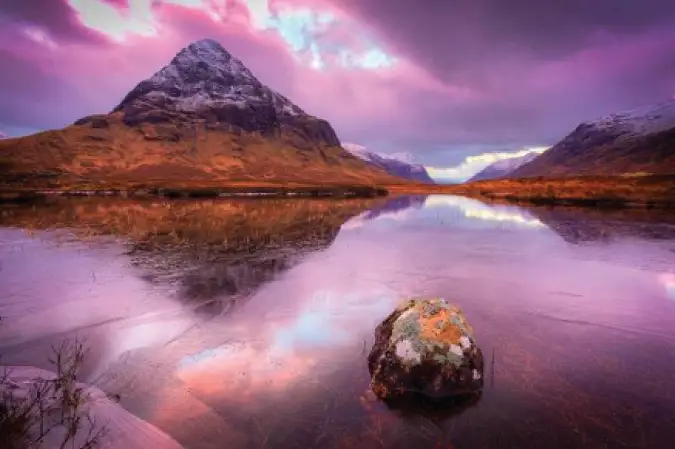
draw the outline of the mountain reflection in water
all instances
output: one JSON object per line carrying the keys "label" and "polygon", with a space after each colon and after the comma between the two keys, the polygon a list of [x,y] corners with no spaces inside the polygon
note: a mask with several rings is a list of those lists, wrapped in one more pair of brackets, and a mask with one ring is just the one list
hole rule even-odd
{"label": "mountain reflection in water", "polygon": [[[63,200],[45,206],[0,208],[2,226],[36,230],[61,229],[28,237],[17,229],[0,229],[1,248],[0,295],[0,350],[12,361],[39,365],[53,342],[65,336],[80,335],[93,348],[85,376],[105,391],[120,394],[122,406],[168,432],[188,449],[255,448],[552,448],[670,448],[675,437],[675,361],[671,355],[675,345],[675,257],[671,215],[664,212],[514,207],[449,196],[433,196],[368,200],[302,200],[134,201],[118,199]],[[366,398],[369,376],[366,359],[377,325],[407,295],[441,295],[463,307],[486,357],[486,387],[479,401],[442,407],[421,403],[385,404]]]}

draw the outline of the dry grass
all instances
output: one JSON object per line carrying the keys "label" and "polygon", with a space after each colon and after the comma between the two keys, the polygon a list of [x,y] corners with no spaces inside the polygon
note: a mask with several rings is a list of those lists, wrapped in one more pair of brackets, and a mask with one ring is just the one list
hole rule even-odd
{"label": "dry grass", "polygon": [[218,130],[203,130],[196,135],[189,127],[178,124],[143,124],[137,127],[125,126],[117,113],[106,116],[106,126],[93,128],[91,124],[66,127],[60,130],[48,131],[17,139],[8,139],[0,142],[0,187],[18,189],[120,189],[153,187],[198,188],[231,185],[286,185],[290,183],[301,185],[371,185],[401,181],[365,163],[339,147],[320,147],[305,149],[293,146],[288,140],[249,133],[237,133]]}
{"label": "dry grass", "polygon": [[[85,389],[77,383],[77,374],[84,358],[84,350],[81,343],[63,343],[60,347],[54,347],[54,356],[50,361],[54,367],[55,375],[52,379],[40,378],[33,381],[29,387],[20,387],[13,384],[10,371],[5,367],[1,367],[0,384],[0,447],[16,449],[36,449],[46,447],[62,449],[92,449],[99,446],[107,431],[106,427],[98,424],[91,414],[85,409],[90,397]],[[18,388],[27,390],[20,394],[13,391]],[[83,439],[82,432],[87,432]]]}
{"label": "dry grass", "polygon": [[490,180],[454,185],[412,185],[408,186],[398,185],[390,185],[386,186],[391,193],[430,194],[453,194],[491,200],[500,200],[538,204],[603,205],[614,205],[618,206],[639,205],[671,207],[675,206],[675,175],[658,175],[644,176],[598,176],[559,178],[527,178]]}
{"label": "dry grass", "polygon": [[129,239],[139,245],[179,245],[184,243],[204,247],[212,244],[233,251],[242,250],[251,251],[260,245],[269,246],[278,241],[303,241],[326,234],[334,233],[348,219],[378,204],[382,200],[370,199],[336,200],[332,199],[267,199],[263,200],[239,199],[184,201],[137,200],[114,197],[102,198],[56,199],[40,205],[30,204],[4,207],[0,216],[0,225],[21,227],[28,230],[62,229],[75,230],[80,237],[103,235],[115,235]]}

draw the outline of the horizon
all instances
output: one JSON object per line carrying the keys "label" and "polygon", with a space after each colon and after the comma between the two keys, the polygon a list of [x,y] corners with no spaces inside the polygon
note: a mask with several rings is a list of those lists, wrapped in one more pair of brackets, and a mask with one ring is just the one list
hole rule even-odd
{"label": "horizon", "polygon": [[[487,2],[471,11],[476,20],[453,24],[454,17],[400,2],[385,9],[378,1],[238,1],[226,3],[186,0],[93,0],[63,0],[32,8],[19,4],[0,6],[0,20],[4,24],[0,49],[8,68],[0,74],[0,91],[6,100],[0,110],[0,130],[12,137],[62,127],[88,114],[109,112],[135,85],[163,67],[186,45],[200,39],[214,39],[241,61],[262,81],[308,112],[331,122],[342,143],[352,143],[385,155],[409,154],[414,162],[425,166],[436,181],[461,182],[493,162],[554,145],[581,122],[673,98],[675,91],[674,55],[669,50],[675,42],[675,6],[656,0],[639,4],[640,14],[629,4],[611,18],[597,15],[604,2],[589,6],[559,5],[551,12],[535,5],[505,14],[496,2]],[[413,33],[421,25],[430,30],[423,37]],[[460,11],[468,9],[468,1],[454,5]],[[433,37],[444,42],[443,47],[425,40]],[[562,14],[555,28],[548,23]],[[498,14],[503,14],[499,26],[493,23]],[[455,48],[462,41],[469,46]]]}

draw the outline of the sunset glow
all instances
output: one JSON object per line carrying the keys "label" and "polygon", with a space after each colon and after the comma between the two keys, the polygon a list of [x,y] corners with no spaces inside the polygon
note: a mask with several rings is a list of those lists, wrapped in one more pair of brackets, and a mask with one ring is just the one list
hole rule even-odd
{"label": "sunset glow", "polygon": [[[62,127],[84,116],[111,110],[134,86],[166,65],[178,51],[195,40],[212,37],[237,57],[264,83],[283,94],[303,109],[330,122],[343,142],[357,142],[373,151],[390,154],[409,153],[437,179],[460,183],[491,162],[554,144],[580,122],[626,108],[632,108],[670,98],[675,90],[671,71],[675,29],[665,20],[671,12],[628,6],[615,18],[593,12],[605,10],[600,5],[579,9],[570,4],[555,8],[524,7],[507,17],[492,0],[473,7],[468,1],[431,8],[394,6],[382,0],[348,2],[337,0],[52,0],[31,8],[28,2],[10,2],[0,8],[0,14],[7,26],[0,27],[0,48],[6,68],[0,81],[3,108],[0,112],[0,131],[12,137]],[[561,22],[554,30],[541,24]]]}

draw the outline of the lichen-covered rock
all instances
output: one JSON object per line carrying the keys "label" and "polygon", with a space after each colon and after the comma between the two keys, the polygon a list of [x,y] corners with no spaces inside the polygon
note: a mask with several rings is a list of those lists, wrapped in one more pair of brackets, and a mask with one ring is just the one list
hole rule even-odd
{"label": "lichen-covered rock", "polygon": [[372,391],[379,397],[385,399],[415,393],[438,399],[474,393],[481,390],[483,385],[483,356],[473,337],[473,331],[462,311],[457,306],[451,305],[441,299],[412,299],[403,303],[378,326],[375,332],[375,342],[368,358]]}

